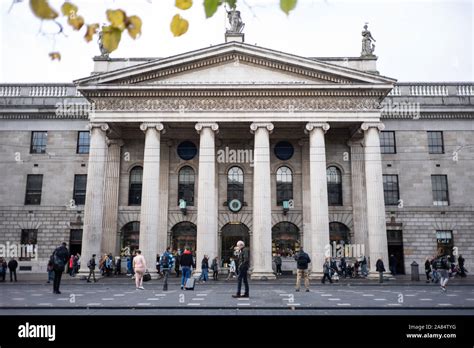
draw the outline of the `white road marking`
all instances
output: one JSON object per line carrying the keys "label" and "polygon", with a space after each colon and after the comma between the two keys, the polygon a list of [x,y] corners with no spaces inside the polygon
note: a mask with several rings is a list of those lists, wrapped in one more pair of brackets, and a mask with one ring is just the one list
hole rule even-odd
{"label": "white road marking", "polygon": [[399,303],[390,303],[386,305],[390,306],[401,306],[401,304]]}
{"label": "white road marking", "polygon": [[290,296],[290,294],[280,293],[282,294],[278,294],[281,296]]}
{"label": "white road marking", "polygon": [[196,301],[201,301],[206,299],[203,298],[194,298],[191,300]]}
{"label": "white road marking", "polygon": [[361,296],[375,296],[372,294],[364,294]]}
{"label": "white road marking", "polygon": [[336,305],[341,306],[351,306],[351,304],[349,303],[339,303]]}
{"label": "white road marking", "polygon": [[59,301],[67,301],[70,299],[68,298],[59,298],[55,300]]}
{"label": "white road marking", "polygon": [[160,299],[158,298],[147,298],[148,301],[157,301]]}
{"label": "white road marking", "polygon": [[191,306],[200,306],[200,303],[189,303],[186,305]]}
{"label": "white road marking", "polygon": [[238,298],[238,300],[243,301],[249,301],[249,298]]}
{"label": "white road marking", "polygon": [[287,306],[300,306],[300,304],[298,303],[287,303]]}
{"label": "white road marking", "polygon": [[443,303],[439,303],[438,305],[441,306],[452,306],[452,304],[446,303],[447,304]]}
{"label": "white road marking", "polygon": [[372,300],[377,301],[388,301],[384,298],[375,298]]}
{"label": "white road marking", "polygon": [[459,295],[453,294],[448,294],[445,296],[452,297],[458,296]]}
{"label": "white road marking", "polygon": [[12,298],[12,300],[16,301],[20,301],[25,299],[23,298]]}
{"label": "white road marking", "polygon": [[50,306],[53,304],[51,303],[39,303],[36,305],[41,306]]}
{"label": "white road marking", "polygon": [[99,306],[103,304],[100,303],[88,303],[87,306]]}
{"label": "white road marking", "polygon": [[250,303],[241,303],[243,302],[236,304],[239,306],[250,306]]}
{"label": "white road marking", "polygon": [[416,294],[415,294],[407,294],[403,296],[412,297],[416,296]]}
{"label": "white road marking", "polygon": [[336,301],[340,301],[340,298],[330,298],[327,300]]}
{"label": "white road marking", "polygon": [[422,301],[432,301],[432,299],[424,298],[422,298],[418,300]]}
{"label": "white road marking", "polygon": [[31,296],[43,296],[43,294],[31,294]]}
{"label": "white road marking", "polygon": [[333,295],[331,294],[321,294],[321,296],[325,296],[329,297]]}
{"label": "white road marking", "polygon": [[118,297],[122,297],[126,295],[124,294],[114,294],[113,296]]}
{"label": "white road marking", "polygon": [[105,301],[111,301],[115,299],[113,298],[103,298],[100,300]]}
{"label": "white road marking", "polygon": [[158,296],[163,297],[167,295],[165,294],[159,293],[161,294],[155,294],[155,296]]}
{"label": "white road marking", "polygon": [[152,304],[150,303],[137,303],[137,305],[142,306],[148,306]]}
{"label": "white road marking", "polygon": [[200,294],[195,295],[197,296],[208,296],[208,294],[207,293],[204,293]]}
{"label": "white road marking", "polygon": [[470,301],[474,301],[474,298],[468,298],[464,300]]}

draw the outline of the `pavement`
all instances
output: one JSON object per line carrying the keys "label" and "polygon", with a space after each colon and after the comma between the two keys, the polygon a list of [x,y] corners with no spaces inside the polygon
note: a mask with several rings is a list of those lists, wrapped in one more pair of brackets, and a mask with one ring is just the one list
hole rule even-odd
{"label": "pavement", "polygon": [[410,277],[402,276],[380,284],[376,280],[362,279],[344,279],[332,284],[322,284],[316,280],[311,282],[310,292],[301,291],[296,293],[294,287],[295,278],[286,276],[276,280],[260,281],[250,281],[250,298],[235,299],[230,296],[236,292],[236,280],[209,281],[203,284],[197,283],[194,291],[180,290],[179,278],[170,277],[168,291],[162,291],[163,280],[154,280],[144,283],[145,290],[136,290],[134,281],[128,276],[102,278],[96,283],[88,283],[80,277],[63,276],[64,280],[61,285],[61,295],[52,294],[52,284],[46,284],[44,275],[25,274],[16,282],[0,283],[0,308],[3,315],[46,314],[112,314],[121,315],[132,312],[136,314],[236,314],[240,313],[266,315],[282,313],[327,315],[336,314],[385,314],[474,315],[474,278],[453,279],[449,282],[447,291],[443,292],[438,285],[421,281],[411,281]]}

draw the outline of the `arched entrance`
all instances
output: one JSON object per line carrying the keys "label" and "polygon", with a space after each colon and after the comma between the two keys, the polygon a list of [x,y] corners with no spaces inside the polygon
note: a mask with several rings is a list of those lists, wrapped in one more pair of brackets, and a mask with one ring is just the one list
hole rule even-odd
{"label": "arched entrance", "polygon": [[279,254],[283,257],[291,257],[300,250],[300,236],[298,227],[292,223],[288,222],[280,222],[273,226],[272,231],[272,254]]}
{"label": "arched entrance", "polygon": [[139,249],[139,240],[140,226],[140,222],[136,221],[132,221],[124,225],[121,230],[121,250],[128,247],[130,254],[132,254],[135,250]]}
{"label": "arched entrance", "polygon": [[339,222],[330,222],[329,224],[330,240],[331,246],[335,241],[337,245],[340,244],[344,245],[349,244],[351,244],[350,233],[350,232],[349,228],[345,225]]}
{"label": "arched entrance", "polygon": [[228,223],[222,227],[221,244],[221,259],[223,263],[229,263],[230,258],[234,256],[234,248],[239,240],[242,240],[246,246],[250,247],[250,236],[248,227],[242,223]]}
{"label": "arched entrance", "polygon": [[196,246],[197,232],[196,225],[190,222],[185,221],[174,225],[171,231],[171,245],[173,250],[179,250],[177,249],[183,250],[188,246],[192,252],[196,251]]}

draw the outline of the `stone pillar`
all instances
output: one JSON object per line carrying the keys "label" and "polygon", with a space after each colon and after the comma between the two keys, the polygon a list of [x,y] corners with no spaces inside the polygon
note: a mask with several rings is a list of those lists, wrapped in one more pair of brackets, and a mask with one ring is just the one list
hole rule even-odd
{"label": "stone pillar", "polygon": [[200,135],[198,183],[197,220],[196,262],[198,270],[195,275],[200,274],[200,267],[201,261],[204,255],[208,255],[210,259],[214,258],[217,254],[218,226],[218,216],[217,191],[215,147],[215,134],[218,130],[218,124],[214,123],[198,123],[194,126],[196,130]]}
{"label": "stone pillar", "polygon": [[311,258],[312,262],[311,267],[313,276],[322,272],[322,267],[325,257],[330,255],[326,254],[330,242],[329,235],[329,227],[328,204],[327,187],[326,164],[325,134],[329,128],[329,124],[325,123],[309,123],[305,126],[310,139],[309,148],[310,176],[311,236]]}
{"label": "stone pillar", "polygon": [[143,168],[142,192],[142,196],[140,218],[140,226],[139,247],[146,261],[147,267],[150,271],[155,270],[156,258],[158,251],[159,210],[160,192],[159,186],[160,182],[160,144],[161,132],[164,128],[163,124],[159,123],[141,123],[140,128],[145,134],[145,142]]}
{"label": "stone pillar", "polygon": [[354,235],[354,243],[365,246],[361,249],[365,255],[367,255],[368,248],[367,241],[367,212],[366,207],[367,203],[366,198],[365,175],[364,152],[363,139],[358,140],[353,140],[348,142],[351,152],[351,174],[352,196],[353,215]]}
{"label": "stone pillar", "polygon": [[300,143],[302,155],[302,190],[303,224],[303,241],[302,245],[304,250],[310,255],[312,254],[311,251],[311,207],[310,176],[309,151],[309,139],[301,139]]}
{"label": "stone pillar", "polygon": [[272,205],[270,163],[270,150],[269,135],[275,126],[271,123],[251,123],[251,132],[255,134],[254,143],[254,171],[253,194],[253,230],[251,246],[251,265],[253,269],[251,276],[252,279],[275,279],[272,267],[272,226],[271,211]]}
{"label": "stone pillar", "polygon": [[168,240],[168,212],[169,184],[169,157],[171,142],[161,148],[160,179],[159,177],[160,185],[159,183],[160,191],[159,216],[158,238],[157,245],[157,249],[160,256],[165,251],[167,246],[170,246]]}
{"label": "stone pillar", "polygon": [[81,267],[80,272],[88,273],[87,261],[95,254],[99,257],[101,252],[102,233],[103,221],[104,194],[105,174],[107,153],[106,132],[109,128],[108,124],[104,123],[90,123],[89,127],[91,135],[90,138],[90,144],[88,168],[83,233],[81,254],[83,258],[83,262],[81,262]]}
{"label": "stone pillar", "polygon": [[388,258],[387,239],[385,213],[382,168],[379,132],[384,129],[383,123],[363,123],[361,127],[365,134],[364,142],[365,150],[365,180],[366,184],[367,214],[367,224],[369,251],[370,267],[370,272],[375,272],[375,263],[381,257],[387,270],[388,270]]}
{"label": "stone pillar", "polygon": [[102,247],[102,253],[111,253],[114,255],[118,255],[119,251],[117,248],[117,237],[118,233],[117,228],[118,210],[119,187],[121,152],[121,146],[123,146],[123,141],[119,139],[110,139],[107,141],[108,145],[105,180],[104,203],[104,217],[103,224]]}

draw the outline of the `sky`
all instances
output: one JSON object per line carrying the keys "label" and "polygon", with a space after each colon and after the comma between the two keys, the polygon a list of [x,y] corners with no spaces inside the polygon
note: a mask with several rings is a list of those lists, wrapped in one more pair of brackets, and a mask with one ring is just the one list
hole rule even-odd
{"label": "sky", "polygon": [[[238,0],[238,7],[245,25],[245,42],[302,56],[317,57],[352,57],[361,55],[361,33],[365,22],[369,22],[369,29],[376,40],[375,54],[379,57],[377,67],[381,74],[404,82],[411,81],[474,81],[474,0],[299,0],[296,9],[287,16],[280,10],[278,0]],[[26,0],[17,3],[9,10],[13,0],[0,0],[0,82],[20,83],[29,82],[69,82],[89,75],[93,69],[92,56],[100,54],[96,38],[88,44],[83,39],[85,27],[78,33],[65,24],[65,35],[49,35],[56,27],[43,23],[33,15]],[[201,0],[195,0],[192,8],[186,11],[178,10],[174,5],[175,0],[70,0],[80,8],[78,13],[86,19],[86,23],[106,23],[105,9],[121,8],[129,15],[139,15],[143,21],[142,36],[134,41],[126,33],[123,37],[119,47],[110,57],[164,57],[223,43],[226,24],[226,11],[222,8],[211,18],[206,20]],[[190,21],[189,32],[175,39],[169,29],[169,23],[177,12]],[[49,60],[48,52],[59,51],[62,56],[61,62]],[[51,5],[57,9],[64,0],[50,0]]]}

